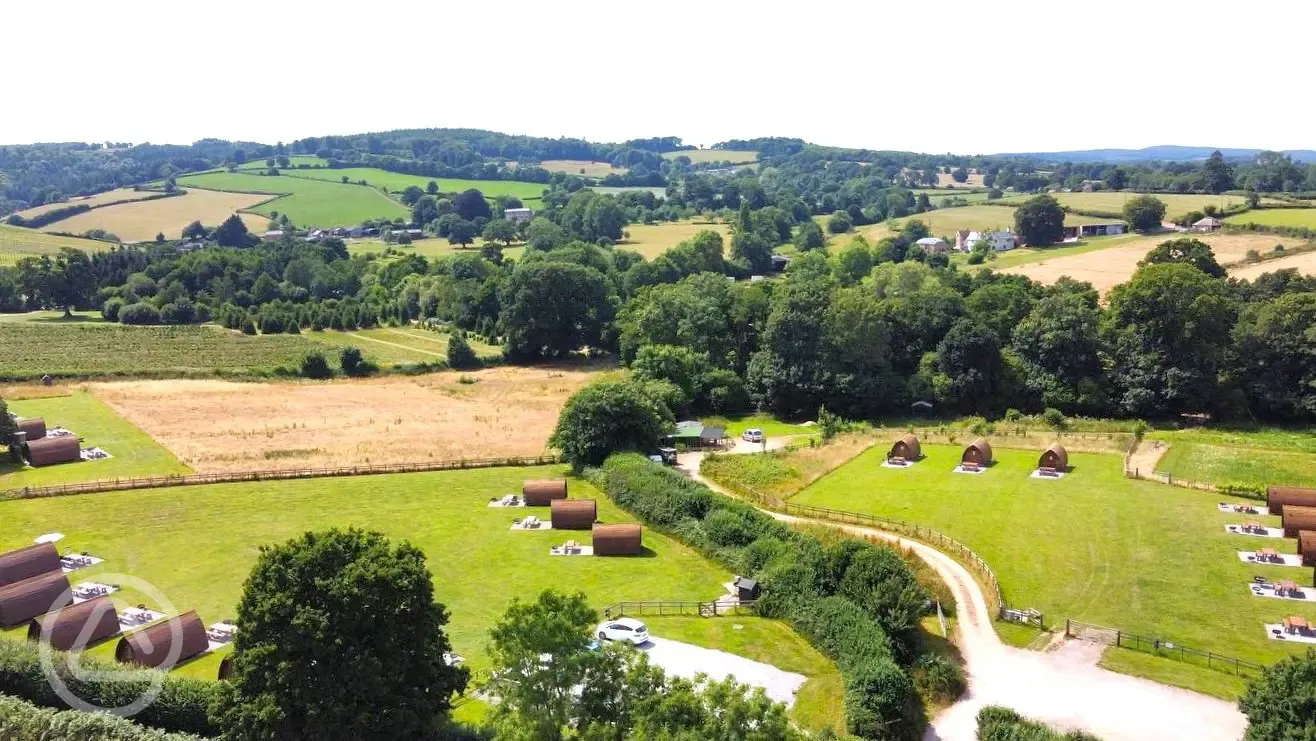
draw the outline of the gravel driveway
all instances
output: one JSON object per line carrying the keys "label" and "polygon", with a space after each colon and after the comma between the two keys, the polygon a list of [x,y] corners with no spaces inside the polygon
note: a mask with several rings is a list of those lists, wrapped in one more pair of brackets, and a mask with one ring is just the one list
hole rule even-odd
{"label": "gravel driveway", "polygon": [[739,683],[763,688],[767,696],[773,700],[784,703],[789,707],[793,706],[796,692],[808,680],[804,675],[784,671],[772,665],[754,661],[733,654],[652,636],[649,642],[637,648],[646,653],[651,663],[661,668],[668,674],[692,679],[701,672],[718,681],[730,675]]}

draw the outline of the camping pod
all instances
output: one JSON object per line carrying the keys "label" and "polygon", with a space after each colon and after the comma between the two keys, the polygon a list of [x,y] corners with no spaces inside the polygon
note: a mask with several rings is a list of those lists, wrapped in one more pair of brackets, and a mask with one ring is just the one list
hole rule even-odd
{"label": "camping pod", "polygon": [[117,634],[120,629],[117,612],[113,600],[107,596],[100,596],[35,618],[29,625],[28,639],[32,641],[45,641],[53,648],[64,651],[77,651]]}
{"label": "camping pod", "polygon": [[917,461],[921,456],[921,447],[918,438],[913,434],[907,434],[894,443],[888,455],[888,460],[895,459],[902,459],[906,461]]}
{"label": "camping pod", "polygon": [[1267,488],[1267,506],[1271,514],[1277,514],[1283,505],[1290,505],[1316,507],[1316,489],[1291,487],[1272,487]]}
{"label": "camping pod", "polygon": [[984,438],[980,437],[968,445],[963,452],[961,460],[962,464],[969,464],[984,467],[992,464],[992,449],[988,441]]}
{"label": "camping pod", "polygon": [[527,506],[549,506],[552,500],[567,499],[567,482],[564,478],[555,480],[530,480],[523,482],[522,496]]}
{"label": "camping pod", "polygon": [[1056,442],[1047,447],[1042,453],[1038,462],[1038,468],[1048,468],[1060,472],[1064,472],[1068,470],[1068,462],[1067,451],[1060,443]]}
{"label": "camping pod", "polygon": [[16,423],[16,432],[25,433],[25,440],[29,442],[44,438],[46,435],[47,429],[43,418],[38,417],[21,420]]}
{"label": "camping pod", "polygon": [[8,585],[0,589],[0,627],[11,628],[27,622],[45,613],[60,609],[72,604],[73,598],[70,584],[66,575],[58,570]]}
{"label": "camping pod", "polygon": [[1310,530],[1304,529],[1299,531],[1298,536],[1297,552],[1302,556],[1302,564],[1305,566],[1316,566],[1316,530]]}
{"label": "camping pod", "polygon": [[639,524],[610,524],[608,525],[594,525],[592,530],[593,552],[595,556],[636,555],[642,553],[642,530]]}
{"label": "camping pod", "polygon": [[584,530],[591,529],[597,518],[597,505],[594,499],[560,499],[551,501],[551,525],[554,530],[566,530],[571,529]]}
{"label": "camping pod", "polygon": [[61,570],[60,558],[56,547],[51,543],[43,543],[0,554],[0,587],[44,574]]}
{"label": "camping pod", "polygon": [[26,457],[31,465],[36,467],[76,461],[80,460],[81,454],[80,442],[74,435],[64,435],[57,437],[47,437],[25,443]]}
{"label": "camping pod", "polygon": [[206,651],[210,647],[205,628],[194,610],[133,632],[122,637],[116,647],[115,658],[121,663],[129,663],[149,668],[158,668],[164,666],[167,670]]}
{"label": "camping pod", "polygon": [[219,665],[217,678],[220,680],[227,680],[232,678],[235,672],[233,655],[231,653],[224,657]]}
{"label": "camping pod", "polygon": [[1285,537],[1298,537],[1301,530],[1316,530],[1316,507],[1305,507],[1285,504],[1282,508],[1282,525]]}

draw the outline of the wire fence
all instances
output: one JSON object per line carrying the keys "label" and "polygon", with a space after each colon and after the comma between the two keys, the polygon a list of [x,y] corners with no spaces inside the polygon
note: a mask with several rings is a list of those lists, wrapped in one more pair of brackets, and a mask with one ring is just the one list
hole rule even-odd
{"label": "wire fence", "polygon": [[604,619],[613,619],[629,615],[655,616],[683,616],[716,617],[732,615],[755,614],[755,603],[751,601],[699,601],[621,601],[603,608]]}
{"label": "wire fence", "polygon": [[0,500],[38,498],[123,490],[230,483],[407,473],[482,468],[548,465],[558,463],[560,459],[554,455],[547,456],[459,459],[425,462],[318,468],[280,469],[238,472],[192,474],[106,479],[96,481],[41,487],[30,487],[0,491]]}
{"label": "wire fence", "polygon": [[1166,639],[1144,636],[1108,627],[1078,621],[1066,618],[1064,634],[1068,637],[1118,647],[1198,665],[1214,670],[1225,671],[1241,676],[1253,677],[1258,675],[1265,667],[1259,664],[1235,657],[1223,655],[1186,646]]}

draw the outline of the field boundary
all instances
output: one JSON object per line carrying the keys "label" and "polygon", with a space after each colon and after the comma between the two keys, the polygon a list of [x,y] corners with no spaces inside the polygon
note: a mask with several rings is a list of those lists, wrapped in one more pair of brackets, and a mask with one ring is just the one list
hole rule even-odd
{"label": "field boundary", "polygon": [[96,481],[40,487],[29,487],[0,491],[0,500],[30,499],[112,491],[245,482],[392,474],[502,467],[519,467],[549,465],[561,462],[557,455],[534,456],[460,459],[427,462],[317,468],[263,470],[242,472],[189,474],[107,479]]}
{"label": "field boundary", "polygon": [[1253,677],[1265,669],[1263,665],[1234,657],[1197,649],[1168,640],[1138,635],[1117,629],[1065,618],[1065,637],[1154,655],[1191,664],[1198,663],[1204,659],[1206,668],[1222,672],[1231,669],[1235,675]]}
{"label": "field boundary", "polygon": [[708,601],[622,601],[603,607],[602,614],[606,620],[629,615],[679,616],[718,617],[745,614],[756,614],[755,602],[725,602],[712,600]]}

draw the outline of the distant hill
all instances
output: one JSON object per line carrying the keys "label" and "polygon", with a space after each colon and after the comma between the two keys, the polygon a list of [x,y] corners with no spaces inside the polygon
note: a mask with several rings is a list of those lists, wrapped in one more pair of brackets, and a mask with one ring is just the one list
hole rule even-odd
{"label": "distant hill", "polygon": [[[1051,161],[1126,163],[1139,163],[1157,160],[1164,161],[1194,161],[1207,159],[1213,151],[1219,150],[1227,160],[1252,160],[1262,149],[1202,147],[1171,145],[1159,145],[1138,149],[1098,149],[1050,152],[1008,153],[994,156],[1027,157]],[[1316,162],[1316,150],[1282,150],[1295,160],[1305,162]]]}

